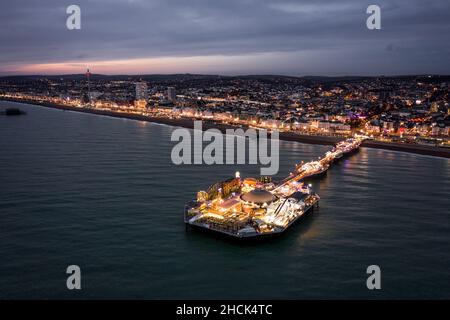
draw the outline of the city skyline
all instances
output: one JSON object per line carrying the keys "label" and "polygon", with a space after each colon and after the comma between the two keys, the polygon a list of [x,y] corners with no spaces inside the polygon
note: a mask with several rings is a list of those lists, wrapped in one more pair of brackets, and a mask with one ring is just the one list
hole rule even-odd
{"label": "city skyline", "polygon": [[49,74],[68,74],[79,73],[87,67],[99,74],[162,74],[185,73],[234,75],[255,74],[273,74],[297,76],[313,75],[317,76],[443,74],[450,74],[448,59],[450,48],[448,41],[450,3],[443,1],[423,2],[417,1],[376,1],[381,9],[382,30],[368,30],[366,25],[368,1],[325,1],[319,4],[309,1],[231,1],[213,4],[207,1],[196,1],[188,4],[182,1],[115,1],[107,2],[78,1],[81,11],[81,30],[66,29],[66,4],[44,1],[34,4],[15,2],[2,10],[0,17],[5,27],[0,30],[0,41],[6,44],[0,56],[0,75]]}

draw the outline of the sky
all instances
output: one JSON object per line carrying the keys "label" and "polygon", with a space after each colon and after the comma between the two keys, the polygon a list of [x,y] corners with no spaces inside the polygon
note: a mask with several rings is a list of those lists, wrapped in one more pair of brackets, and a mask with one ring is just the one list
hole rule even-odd
{"label": "sky", "polygon": [[[113,74],[157,74],[190,73],[236,75],[241,74],[277,74],[301,76],[308,75],[371,75],[450,74],[450,1],[445,0],[209,0],[16,0],[3,5],[0,11],[0,75],[21,74],[52,74],[83,73],[88,66],[92,73]],[[373,3],[381,7],[381,30],[370,30],[366,27],[367,7]],[[81,8],[81,30],[68,30],[66,8],[74,3]]]}

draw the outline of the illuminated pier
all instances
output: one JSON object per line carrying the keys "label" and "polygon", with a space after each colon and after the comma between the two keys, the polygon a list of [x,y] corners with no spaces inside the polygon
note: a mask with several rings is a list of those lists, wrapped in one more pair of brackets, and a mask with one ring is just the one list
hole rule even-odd
{"label": "illuminated pier", "polygon": [[184,219],[186,224],[238,238],[250,238],[278,234],[283,232],[302,216],[318,205],[320,197],[303,181],[307,178],[324,174],[332,164],[346,154],[350,154],[358,149],[365,137],[355,137],[338,143],[335,147],[318,160],[300,164],[295,169],[288,177],[278,184],[273,183],[270,178],[264,177],[258,179],[252,178],[241,179],[239,172],[236,173],[236,177],[210,186],[207,191],[199,191],[196,199],[185,205]]}

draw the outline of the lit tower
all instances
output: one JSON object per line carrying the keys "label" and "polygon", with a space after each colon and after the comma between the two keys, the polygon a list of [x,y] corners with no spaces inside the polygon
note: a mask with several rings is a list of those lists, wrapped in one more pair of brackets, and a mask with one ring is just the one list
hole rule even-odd
{"label": "lit tower", "polygon": [[135,83],[135,93],[136,91],[135,98],[137,100],[147,100],[148,98],[148,91],[147,93],[148,88],[147,83],[144,81],[140,81]]}
{"label": "lit tower", "polygon": [[86,76],[87,80],[88,90],[88,104],[90,105],[91,100],[90,91],[90,76],[91,74],[88,67],[87,69]]}
{"label": "lit tower", "polygon": [[142,80],[136,83],[135,84],[135,92],[136,92],[134,104],[135,108],[142,111],[146,111],[147,104],[148,98],[148,87],[146,82]]}

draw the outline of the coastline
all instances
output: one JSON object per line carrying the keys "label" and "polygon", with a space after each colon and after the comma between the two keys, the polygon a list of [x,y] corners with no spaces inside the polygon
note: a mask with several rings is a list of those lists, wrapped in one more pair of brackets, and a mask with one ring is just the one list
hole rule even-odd
{"label": "coastline", "polygon": [[[112,111],[71,107],[52,103],[31,101],[31,100],[12,99],[2,98],[0,101],[21,103],[30,105],[41,106],[55,109],[71,111],[94,114],[119,118],[123,118],[169,125],[193,129],[194,127],[194,120],[188,119],[174,119],[146,116],[135,114],[120,113]],[[371,140],[367,140],[362,143],[361,147],[389,150],[447,158],[450,159],[450,148],[444,148],[414,144],[390,143]],[[279,136],[280,140],[289,141],[293,141],[302,143],[324,145],[333,145],[342,139],[341,137],[319,136],[306,135],[290,132],[280,132]],[[203,121],[203,131],[212,128],[218,129],[223,132],[227,129],[240,127],[236,126],[209,121]]]}

